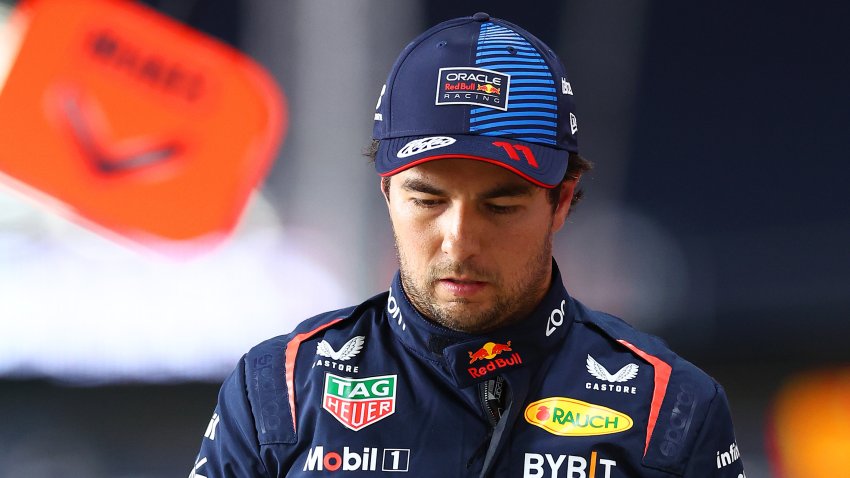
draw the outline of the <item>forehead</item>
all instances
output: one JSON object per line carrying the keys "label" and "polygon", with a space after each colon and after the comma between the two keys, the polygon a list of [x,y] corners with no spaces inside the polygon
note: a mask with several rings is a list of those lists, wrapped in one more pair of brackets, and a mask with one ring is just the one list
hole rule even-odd
{"label": "forehead", "polygon": [[460,189],[469,192],[483,192],[495,189],[506,188],[516,191],[524,191],[530,194],[542,192],[543,188],[536,186],[517,175],[502,167],[482,161],[463,159],[444,159],[423,163],[398,173],[394,176],[391,184],[402,189],[412,184],[427,184],[433,187],[446,190]]}

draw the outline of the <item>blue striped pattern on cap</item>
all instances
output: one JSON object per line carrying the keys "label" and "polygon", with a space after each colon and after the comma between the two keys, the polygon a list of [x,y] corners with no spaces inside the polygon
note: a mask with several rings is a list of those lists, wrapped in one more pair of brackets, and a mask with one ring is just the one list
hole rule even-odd
{"label": "blue striped pattern on cap", "polygon": [[[481,24],[476,56],[476,66],[485,69],[495,70],[510,75],[507,112],[485,107],[470,109],[470,132],[485,135],[506,137],[529,142],[548,145],[556,145],[557,111],[557,100],[555,83],[549,68],[540,54],[525,38],[508,28],[488,22]],[[514,54],[508,52],[509,46],[516,50]]]}

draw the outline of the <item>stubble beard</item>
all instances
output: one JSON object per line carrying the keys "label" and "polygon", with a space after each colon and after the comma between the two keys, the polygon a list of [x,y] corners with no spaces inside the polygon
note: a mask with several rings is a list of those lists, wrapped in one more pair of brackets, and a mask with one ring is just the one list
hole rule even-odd
{"label": "stubble beard", "polygon": [[[424,277],[417,279],[412,273],[412,267],[399,247],[397,237],[394,243],[400,266],[400,274],[405,293],[413,306],[426,318],[452,330],[470,333],[483,333],[524,319],[538,304],[548,289],[551,281],[550,272],[552,249],[550,228],[536,247],[537,253],[525,264],[519,280],[515,284],[505,285],[502,278],[475,263],[443,261],[431,266]],[[498,292],[490,306],[478,311],[464,310],[464,305],[469,303],[468,299],[456,298],[446,305],[440,304],[435,295],[436,286],[440,278],[448,275],[462,275],[485,281]]]}

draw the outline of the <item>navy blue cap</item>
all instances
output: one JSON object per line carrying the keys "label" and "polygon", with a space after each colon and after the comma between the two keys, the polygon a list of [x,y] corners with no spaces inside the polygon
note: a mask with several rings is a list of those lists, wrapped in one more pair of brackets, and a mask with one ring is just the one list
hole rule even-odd
{"label": "navy blue cap", "polygon": [[484,13],[477,13],[473,16],[449,20],[430,28],[407,46],[396,61],[381,92],[375,115],[373,138],[380,140],[376,160],[376,169],[381,176],[389,176],[427,161],[449,158],[464,158],[489,162],[506,168],[539,186],[550,188],[562,182],[567,167],[569,152],[578,153],[576,116],[572,89],[563,64],[551,49],[533,35],[517,26]]}

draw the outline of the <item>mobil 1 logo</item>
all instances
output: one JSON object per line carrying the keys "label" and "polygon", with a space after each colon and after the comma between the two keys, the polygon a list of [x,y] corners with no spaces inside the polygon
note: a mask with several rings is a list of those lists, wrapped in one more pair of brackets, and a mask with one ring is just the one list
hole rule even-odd
{"label": "mobil 1 logo", "polygon": [[341,453],[337,450],[330,450],[321,444],[310,449],[303,467],[303,471],[361,471],[384,472],[408,472],[411,450],[398,448],[390,449],[381,449],[374,447],[364,447],[361,452],[356,448],[344,446]]}

